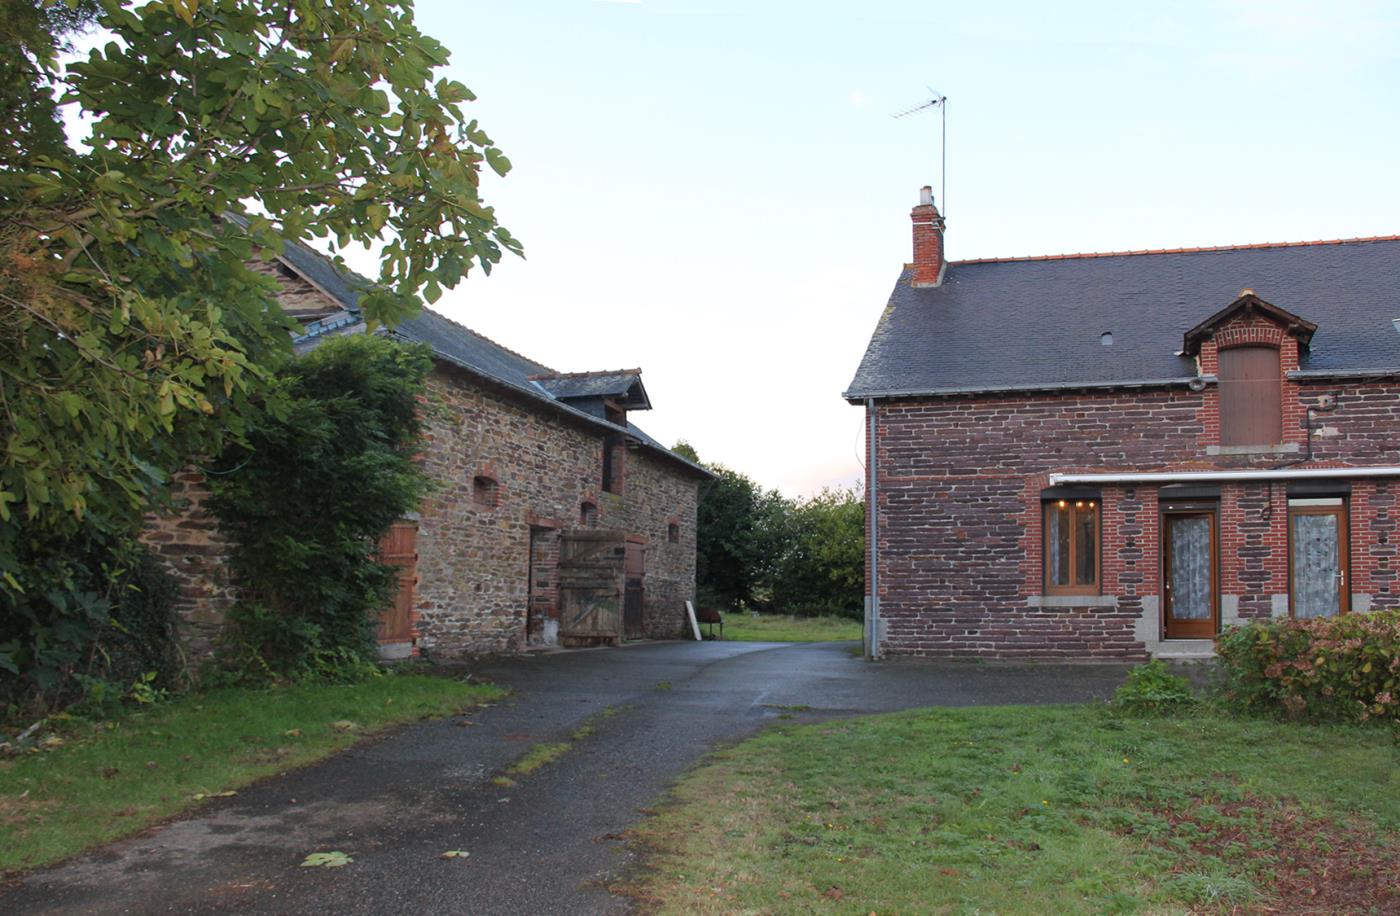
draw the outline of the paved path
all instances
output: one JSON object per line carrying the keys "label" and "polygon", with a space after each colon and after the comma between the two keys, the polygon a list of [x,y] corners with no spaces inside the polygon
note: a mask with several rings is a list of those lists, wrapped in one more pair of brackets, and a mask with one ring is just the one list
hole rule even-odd
{"label": "paved path", "polygon": [[[186,819],[38,873],[0,895],[0,913],[117,913],[247,912],[337,914],[443,913],[520,914],[626,912],[628,902],[610,895],[602,884],[631,864],[618,834],[644,817],[640,812],[713,746],[751,734],[793,706],[812,707],[799,716],[810,719],[921,706],[1067,702],[1107,696],[1124,676],[1113,666],[1009,667],[891,661],[872,666],[853,656],[853,644],[705,643],[640,644],[625,648],[538,655],[486,665],[480,674],[515,690],[510,699],[469,716],[475,727],[461,727],[451,720],[416,725],[317,765],[263,783]],[[563,741],[589,716],[597,729],[562,758],[505,789],[490,780],[536,741]],[[306,853],[330,849],[347,852],[355,862],[342,869],[299,869]],[[466,860],[441,860],[449,848],[470,851]]]}

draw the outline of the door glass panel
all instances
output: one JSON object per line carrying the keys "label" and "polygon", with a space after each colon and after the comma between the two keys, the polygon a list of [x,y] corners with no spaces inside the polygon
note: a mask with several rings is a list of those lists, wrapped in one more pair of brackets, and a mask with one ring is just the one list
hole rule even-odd
{"label": "door glass panel", "polygon": [[1320,514],[1300,514],[1292,515],[1293,611],[1298,618],[1337,615],[1340,603],[1340,564],[1338,516],[1332,513]]}
{"label": "door glass panel", "polygon": [[1097,535],[1096,508],[1092,504],[1077,508],[1075,516],[1076,562],[1076,585],[1087,585],[1095,582]]}
{"label": "door glass panel", "polygon": [[1178,620],[1207,620],[1212,617],[1211,600],[1211,518],[1207,516],[1171,516],[1169,520],[1171,544],[1170,557],[1171,615]]}
{"label": "door glass panel", "polygon": [[1051,585],[1069,585],[1070,537],[1069,514],[1067,507],[1051,504],[1046,512],[1047,536],[1047,566]]}

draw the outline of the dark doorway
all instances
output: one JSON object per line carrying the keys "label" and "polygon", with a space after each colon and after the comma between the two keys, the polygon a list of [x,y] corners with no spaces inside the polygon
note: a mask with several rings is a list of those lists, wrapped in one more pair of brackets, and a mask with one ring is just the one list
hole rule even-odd
{"label": "dark doorway", "polygon": [[626,556],[624,566],[625,579],[623,613],[624,639],[639,639],[645,636],[644,606],[645,544],[630,540],[626,544]]}

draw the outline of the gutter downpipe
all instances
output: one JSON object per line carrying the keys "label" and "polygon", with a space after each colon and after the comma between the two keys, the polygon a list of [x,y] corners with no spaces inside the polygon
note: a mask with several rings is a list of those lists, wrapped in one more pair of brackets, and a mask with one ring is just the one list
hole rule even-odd
{"label": "gutter downpipe", "polygon": [[868,440],[868,464],[870,475],[870,483],[868,492],[869,514],[870,593],[867,598],[865,640],[865,659],[871,662],[879,659],[879,627],[880,621],[878,583],[878,479],[876,434],[877,418],[875,398],[867,398],[866,404],[869,417]]}
{"label": "gutter downpipe", "polygon": [[1325,479],[1378,477],[1400,477],[1400,466],[1387,466],[1290,469],[1267,469],[1228,471],[1147,472],[1141,473],[1051,473],[1048,477],[1049,486],[1072,484],[1118,484],[1187,483],[1210,480],[1219,481],[1243,481]]}

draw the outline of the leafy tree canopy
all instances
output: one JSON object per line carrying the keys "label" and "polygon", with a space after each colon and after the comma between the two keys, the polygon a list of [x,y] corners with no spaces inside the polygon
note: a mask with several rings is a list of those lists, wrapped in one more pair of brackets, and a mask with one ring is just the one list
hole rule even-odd
{"label": "leafy tree canopy", "polygon": [[[383,242],[379,287],[364,291],[360,304],[370,321],[392,322],[410,314],[419,294],[431,301],[477,265],[485,270],[519,245],[483,202],[478,188],[484,167],[504,175],[510,162],[464,109],[471,90],[436,74],[448,61],[447,49],[418,30],[405,0],[175,0],[141,3],[98,0],[96,22],[112,39],[83,60],[60,66],[61,31],[83,20],[83,4],[71,15],[36,0],[0,0],[0,38],[8,80],[0,90],[0,407],[6,436],[0,463],[0,589],[18,587],[12,547],[20,523],[30,532],[73,529],[84,520],[129,528],[170,471],[195,454],[218,454],[228,433],[239,437],[259,404],[258,388],[288,352],[287,322],[275,306],[273,282],[245,264],[280,252],[284,240],[333,239],[336,244]],[[91,134],[83,150],[59,142],[50,89],[91,119]]]}

